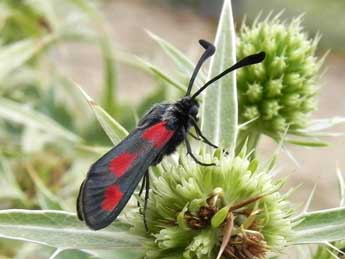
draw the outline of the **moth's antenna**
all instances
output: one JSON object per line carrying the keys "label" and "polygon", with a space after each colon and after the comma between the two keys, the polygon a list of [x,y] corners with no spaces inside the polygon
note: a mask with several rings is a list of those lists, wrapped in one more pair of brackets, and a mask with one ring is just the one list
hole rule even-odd
{"label": "moth's antenna", "polygon": [[200,58],[194,70],[190,80],[189,83],[187,91],[185,96],[189,96],[191,92],[193,84],[198,73],[203,63],[210,57],[214,54],[216,49],[214,45],[211,43],[205,40],[201,39],[202,40],[199,40],[200,45],[205,49],[205,51]]}
{"label": "moth's antenna", "polygon": [[237,63],[224,71],[210,80],[203,86],[197,91],[193,94],[192,99],[196,98],[197,96],[211,84],[227,74],[239,68],[250,65],[256,64],[262,62],[265,58],[265,52],[261,52],[256,54],[248,56],[241,60]]}

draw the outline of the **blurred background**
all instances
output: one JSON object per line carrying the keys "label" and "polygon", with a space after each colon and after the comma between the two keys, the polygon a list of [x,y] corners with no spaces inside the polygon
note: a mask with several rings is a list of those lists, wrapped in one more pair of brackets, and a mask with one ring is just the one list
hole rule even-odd
{"label": "blurred background", "polygon": [[[201,38],[213,41],[222,0],[131,0],[102,0],[98,1],[68,0],[1,0],[0,5],[0,208],[61,209],[73,211],[78,188],[90,164],[106,150],[111,144],[96,121],[91,110],[71,81],[75,81],[83,87],[90,96],[129,130],[133,128],[136,121],[153,103],[164,100],[173,100],[176,96],[157,75],[143,66],[132,54],[153,64],[172,77],[177,76],[176,69],[147,31],[153,32],[174,45],[194,61],[201,54],[197,41]],[[321,57],[328,51],[322,79],[318,111],[314,113],[314,119],[345,115],[345,15],[345,2],[341,0],[288,0],[283,1],[271,0],[252,1],[246,0],[233,0],[233,11],[238,29],[244,18],[249,25],[261,12],[264,18],[271,12],[275,14],[283,10],[283,18],[303,15],[305,30],[312,36],[320,32],[322,36],[318,53]],[[336,166],[345,172],[345,137],[328,138],[329,147],[308,149],[302,147],[288,146],[289,150],[298,162],[294,162],[284,151],[280,156],[279,166],[282,176],[289,176],[288,186],[284,189],[302,184],[290,197],[299,206],[308,196],[315,184],[317,187],[311,209],[329,208],[338,205]],[[0,241],[0,258],[45,258],[52,250],[37,250],[38,246],[6,241]],[[270,139],[262,138],[259,156],[268,157],[277,146]],[[60,258],[79,258],[80,254],[72,251],[61,254]],[[337,127],[337,131],[345,132],[345,127]]]}

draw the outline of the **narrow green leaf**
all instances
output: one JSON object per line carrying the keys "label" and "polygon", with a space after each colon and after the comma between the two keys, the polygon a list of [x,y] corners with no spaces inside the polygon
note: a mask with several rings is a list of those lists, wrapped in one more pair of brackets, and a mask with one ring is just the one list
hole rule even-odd
{"label": "narrow green leaf", "polygon": [[116,80],[115,65],[111,43],[111,41],[106,31],[104,18],[103,17],[93,3],[89,3],[88,1],[74,0],[69,0],[70,2],[79,7],[79,9],[89,16],[89,18],[95,22],[96,27],[98,34],[98,42],[102,53],[103,69],[103,80],[102,99],[101,104],[107,112],[112,113],[114,108],[114,103],[116,100]]}
{"label": "narrow green leaf", "polygon": [[341,124],[345,123],[345,117],[337,116],[334,117],[327,118],[321,119],[316,119],[312,120],[306,128],[297,130],[289,130],[289,133],[299,136],[308,137],[335,137],[344,136],[345,132],[331,131],[327,131]]}
{"label": "narrow green leaf", "polygon": [[[202,130],[210,141],[225,148],[230,150],[233,153],[235,147],[238,125],[236,79],[235,73],[233,73],[224,77],[216,82],[205,91],[202,106]],[[212,59],[208,75],[208,79],[210,79],[222,72],[236,62],[235,43],[235,32],[231,4],[230,0],[225,0],[223,6],[214,43],[217,49],[215,54]]]}
{"label": "narrow green leaf", "polygon": [[98,35],[98,42],[102,53],[103,71],[103,82],[102,97],[101,104],[108,113],[113,114],[116,107],[117,95],[117,84],[115,66],[115,60],[113,55],[113,51],[112,47],[111,40],[106,30],[105,22],[104,18],[100,13],[93,3],[87,1],[79,0],[68,0],[89,16],[90,20],[93,20],[95,23]]}
{"label": "narrow green leaf", "polygon": [[146,61],[139,57],[125,53],[118,53],[118,60],[128,65],[130,65],[141,69],[147,72],[161,80],[169,85],[173,86],[180,91],[184,93],[186,92],[187,88],[186,86],[177,81],[173,79],[159,68],[156,66],[147,61]]}
{"label": "narrow green leaf", "polygon": [[128,133],[124,127],[123,127],[106,112],[103,108],[96,104],[92,98],[82,89],[79,85],[75,84],[76,87],[78,87],[95,114],[97,119],[108,136],[114,145],[118,144],[120,141],[128,135]]}
{"label": "narrow green leaf", "polygon": [[102,51],[103,67],[103,80],[102,101],[102,105],[107,112],[111,114],[115,111],[117,99],[117,92],[116,94],[117,86],[115,66],[115,62],[111,45],[110,39],[105,34],[100,37],[100,46]]}
{"label": "narrow green leaf", "polygon": [[57,248],[49,258],[50,259],[56,259],[61,253],[62,252],[66,250],[60,249],[58,247],[58,250]]}
{"label": "narrow green leaf", "polygon": [[345,207],[341,208],[337,208],[326,210],[316,211],[305,214],[295,219],[296,224],[293,228],[295,233],[295,237],[292,243],[299,244],[304,244],[321,243],[337,241],[345,239]]}
{"label": "narrow green leaf", "polygon": [[[172,60],[179,70],[182,73],[186,75],[186,77],[190,78],[194,70],[195,66],[195,65],[190,59],[174,46],[170,43],[153,33],[149,31],[148,32],[149,36],[159,44],[159,45],[168,56]],[[197,78],[195,82],[196,85],[200,87],[205,81],[206,77],[202,71],[200,71]]]}
{"label": "narrow green leaf", "polygon": [[[80,6],[72,6],[71,4],[77,5],[75,2],[78,0],[69,0],[59,1],[53,0],[49,1],[43,0],[28,0],[24,3],[29,5],[41,15],[47,22],[49,30],[53,31],[58,34],[60,39],[67,40],[79,41],[88,42],[93,42],[95,38],[95,31],[93,31],[90,25],[89,21],[94,19],[89,19],[88,15],[80,10]],[[88,1],[82,1],[85,3]],[[36,19],[34,23],[37,23]]]}
{"label": "narrow green leaf", "polygon": [[56,122],[45,115],[28,107],[26,107],[22,104],[11,101],[4,98],[0,98],[0,118],[5,119],[9,121],[24,125],[25,126],[34,127],[47,133],[61,137],[72,142],[79,142],[81,141],[80,137],[60,125]]}
{"label": "narrow green leaf", "polygon": [[309,211],[310,205],[314,196],[316,188],[316,186],[315,184],[307,199],[305,202],[304,207],[302,211],[303,214],[307,213]]}
{"label": "narrow green leaf", "polygon": [[294,135],[302,137],[313,137],[317,138],[326,137],[341,137],[345,135],[345,132],[333,132],[323,131],[317,132],[319,131],[313,132],[309,132],[298,130],[290,130],[289,133],[290,135]]}
{"label": "narrow green leaf", "polygon": [[342,123],[345,123],[345,117],[331,117],[333,118],[319,119],[312,120],[308,127],[300,131],[304,133],[320,132],[320,131],[328,129],[338,125]]}
{"label": "narrow green leaf", "polygon": [[[49,258],[50,255],[54,252],[55,248],[39,245],[41,244],[29,243],[28,242],[23,244],[22,244],[18,250],[17,248],[16,255],[12,257],[14,258],[12,259],[34,258]],[[13,242],[13,240],[8,240],[9,242]]]}
{"label": "narrow green leaf", "polygon": [[144,238],[133,234],[128,233],[129,226],[123,223],[115,222],[104,230],[94,231],[89,229],[84,222],[79,221],[75,215],[71,213],[61,211],[45,210],[38,211],[32,210],[2,210],[0,213],[0,237],[37,243],[61,249],[97,250],[112,251],[115,258],[117,248],[122,254],[127,250],[129,253],[138,255],[143,254]]}
{"label": "narrow green leaf", "polygon": [[63,209],[63,207],[60,200],[46,187],[44,183],[37,174],[33,167],[31,165],[27,165],[26,171],[27,171],[33,182],[36,188],[36,194],[38,199],[39,205],[40,205],[42,209],[55,209],[59,210]]}
{"label": "narrow green leaf", "polygon": [[73,111],[74,115],[74,123],[78,129],[83,129],[87,123],[90,121],[93,116],[93,114],[87,102],[85,102],[85,97],[80,94],[80,90],[68,79],[60,75],[57,75],[57,79],[53,86],[56,91],[55,97],[60,99],[58,100],[65,103],[63,105]]}
{"label": "narrow green leaf", "polygon": [[23,200],[26,198],[25,195],[20,188],[17,182],[13,171],[12,170],[10,165],[6,159],[2,158],[0,160],[0,186],[1,190],[0,195],[0,199],[16,199]]}
{"label": "narrow green leaf", "polygon": [[141,259],[146,258],[145,255],[143,248],[139,247],[126,247],[122,248],[118,248],[111,250],[82,250],[90,254],[91,256],[103,259]]}
{"label": "narrow green leaf", "polygon": [[340,202],[339,206],[342,207],[344,207],[345,205],[345,183],[344,178],[340,169],[338,165],[337,166],[336,170],[338,181],[339,190]]}
{"label": "narrow green leaf", "polygon": [[94,3],[88,1],[80,0],[66,0],[69,2],[73,4],[79,8],[84,12],[86,13],[91,17],[95,19],[95,21],[99,27],[99,24],[103,22],[103,18],[95,7]]}
{"label": "narrow green leaf", "polygon": [[309,147],[327,147],[328,145],[328,143],[320,141],[306,141],[300,140],[286,139],[287,142],[291,144],[302,146]]}
{"label": "narrow green leaf", "polygon": [[39,39],[32,39],[19,41],[15,43],[5,46],[0,47],[0,81],[2,82],[5,78],[7,76],[16,69],[24,64],[36,54],[40,51],[46,47],[56,39],[54,35],[50,35]]}

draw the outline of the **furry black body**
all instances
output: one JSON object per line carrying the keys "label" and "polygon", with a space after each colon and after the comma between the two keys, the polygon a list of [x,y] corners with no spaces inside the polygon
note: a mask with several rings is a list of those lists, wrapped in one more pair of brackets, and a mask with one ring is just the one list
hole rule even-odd
{"label": "furry black body", "polygon": [[154,105],[143,117],[138,124],[138,129],[143,129],[148,127],[158,122],[165,121],[167,129],[171,130],[175,132],[174,134],[165,147],[158,155],[156,159],[153,161],[152,166],[160,163],[164,156],[173,153],[176,149],[186,138],[187,133],[194,123],[198,121],[197,114],[198,114],[199,106],[198,102],[189,96],[185,96],[176,102],[170,104],[166,103],[162,103]]}

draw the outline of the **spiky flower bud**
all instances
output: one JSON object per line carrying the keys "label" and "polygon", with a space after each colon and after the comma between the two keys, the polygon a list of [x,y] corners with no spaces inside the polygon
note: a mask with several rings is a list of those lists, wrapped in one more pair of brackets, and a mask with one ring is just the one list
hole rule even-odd
{"label": "spiky flower bud", "polygon": [[320,37],[309,39],[307,34],[302,31],[301,22],[301,17],[294,19],[288,24],[280,20],[280,15],[273,18],[269,17],[261,22],[255,21],[251,27],[243,25],[239,34],[238,46],[237,51],[239,59],[251,54],[262,51],[266,51],[266,60],[262,63],[239,70],[237,74],[239,109],[239,118],[241,123],[256,119],[251,125],[252,129],[268,135],[279,140],[281,135],[287,128],[291,131],[303,128],[307,126],[310,113],[316,109],[316,96],[318,89],[316,83],[322,61],[318,60],[315,55],[315,50]]}
{"label": "spiky flower bud", "polygon": [[[283,182],[272,182],[270,173],[259,168],[257,160],[249,160],[249,156],[245,156],[243,151],[239,156],[232,158],[224,154],[219,150],[213,155],[203,155],[202,160],[216,162],[217,166],[206,167],[198,165],[191,159],[180,158],[178,164],[172,163],[162,163],[155,175],[151,173],[151,184],[152,188],[147,211],[147,218],[149,233],[154,239],[156,246],[149,254],[148,258],[216,258],[244,258],[264,258],[268,251],[276,251],[285,246],[292,235],[289,216],[291,211],[285,195],[281,195],[278,190]],[[144,231],[142,227],[142,218],[136,227]]]}

